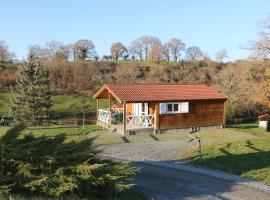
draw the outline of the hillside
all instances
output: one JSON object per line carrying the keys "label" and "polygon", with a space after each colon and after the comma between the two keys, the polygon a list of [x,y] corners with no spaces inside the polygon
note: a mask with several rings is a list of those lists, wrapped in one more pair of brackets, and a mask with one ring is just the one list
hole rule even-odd
{"label": "hillside", "polygon": [[[268,92],[265,84],[267,84],[266,71],[270,65],[268,62],[243,61],[239,61],[227,63],[219,63],[209,60],[204,61],[192,62],[172,62],[168,63],[164,62],[158,64],[153,62],[123,61],[114,62],[104,61],[89,61],[67,62],[45,62],[41,64],[50,70],[51,86],[54,94],[69,95],[92,95],[99,87],[105,83],[110,83],[114,82],[121,83],[129,82],[136,83],[140,82],[147,83],[201,83],[209,85],[215,88],[222,93],[228,96],[229,100],[228,105],[228,116],[229,120],[234,120],[240,118],[254,118],[257,114],[268,110],[266,97]],[[3,68],[0,72],[0,92],[8,92],[10,86],[15,84],[18,73],[18,65]]]}

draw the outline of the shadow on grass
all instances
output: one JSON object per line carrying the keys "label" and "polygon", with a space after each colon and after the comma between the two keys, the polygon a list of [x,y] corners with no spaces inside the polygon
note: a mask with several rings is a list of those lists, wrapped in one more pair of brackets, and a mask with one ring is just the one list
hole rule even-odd
{"label": "shadow on grass", "polygon": [[160,139],[159,138],[155,136],[150,134],[149,136],[156,141],[160,141]]}
{"label": "shadow on grass", "polygon": [[[248,172],[252,170],[257,170],[265,168],[270,167],[270,151],[263,151],[259,150],[258,152],[247,153],[243,154],[233,154],[227,151],[223,148],[222,147],[222,152],[226,154],[225,155],[213,157],[211,158],[203,158],[203,159],[199,161],[195,161],[195,164],[198,164],[212,168],[223,170],[232,173],[236,174],[241,175]],[[257,149],[252,147],[252,148],[257,150]]]}
{"label": "shadow on grass", "polygon": [[246,146],[250,148],[259,152],[266,152],[262,150],[255,147],[253,143],[249,140],[246,142]]}
{"label": "shadow on grass", "polygon": [[130,140],[126,137],[124,136],[120,138],[126,143],[130,143]]}

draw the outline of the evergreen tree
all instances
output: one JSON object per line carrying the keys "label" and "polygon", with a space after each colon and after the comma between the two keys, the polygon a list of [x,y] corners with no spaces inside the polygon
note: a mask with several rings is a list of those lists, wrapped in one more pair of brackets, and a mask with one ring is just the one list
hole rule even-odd
{"label": "evergreen tree", "polygon": [[52,105],[51,96],[49,75],[49,71],[44,69],[38,62],[30,61],[21,66],[19,73],[19,80],[17,81],[14,93],[13,104],[11,108],[12,114],[16,122],[26,122],[30,124],[35,125],[39,124],[45,121],[49,116],[49,112]]}
{"label": "evergreen tree", "polygon": [[23,134],[24,125],[19,124],[6,132],[0,139],[1,160],[0,161],[0,194],[7,194],[10,196],[24,195],[22,196],[32,196],[28,199],[36,199],[33,197],[42,197],[45,199],[100,199],[109,200],[113,199],[120,191],[124,191],[133,186],[125,181],[135,174],[137,170],[125,164],[102,159],[97,156],[98,151],[96,149],[94,143],[95,138],[90,138],[76,142],[72,140],[66,140],[65,134],[59,134],[54,137],[47,137],[45,136],[35,137],[31,134]]}

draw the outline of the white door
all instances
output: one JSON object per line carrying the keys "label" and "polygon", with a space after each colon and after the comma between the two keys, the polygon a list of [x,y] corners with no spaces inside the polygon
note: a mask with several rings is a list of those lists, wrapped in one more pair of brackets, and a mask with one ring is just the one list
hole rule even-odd
{"label": "white door", "polygon": [[133,115],[135,116],[139,116],[137,120],[141,121],[139,122],[145,125],[142,125],[148,127],[148,120],[146,116],[148,115],[148,103],[133,103]]}
{"label": "white door", "polygon": [[137,115],[135,116],[142,115],[148,115],[148,103],[133,103],[132,107],[133,109],[133,115]]}

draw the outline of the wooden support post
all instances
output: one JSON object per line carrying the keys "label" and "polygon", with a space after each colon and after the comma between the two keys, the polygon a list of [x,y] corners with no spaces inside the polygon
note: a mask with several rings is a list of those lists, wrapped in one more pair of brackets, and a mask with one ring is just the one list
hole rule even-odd
{"label": "wooden support post", "polygon": [[227,101],[228,100],[224,101],[224,108],[223,113],[224,111],[223,116],[223,127],[225,127],[226,121],[226,109],[227,105]]}
{"label": "wooden support post", "polygon": [[192,127],[190,132],[188,134],[188,151],[189,155],[192,151],[198,152],[200,160],[202,157],[201,140],[199,132],[199,127]]}
{"label": "wooden support post", "polygon": [[155,133],[159,131],[160,127],[159,122],[159,115],[160,109],[159,105],[160,107],[159,103],[156,103],[155,106],[155,118],[154,122],[155,124],[154,125]]}
{"label": "wooden support post", "polygon": [[123,135],[125,135],[126,131],[126,104],[124,101],[123,106]]}
{"label": "wooden support post", "polygon": [[98,120],[99,112],[99,98],[97,98],[96,101],[96,117],[97,121],[96,122],[98,126],[99,124]]}
{"label": "wooden support post", "polygon": [[108,97],[109,103],[109,126],[111,126],[112,117],[111,108],[111,94],[112,93],[108,92],[108,95],[109,99]]}

